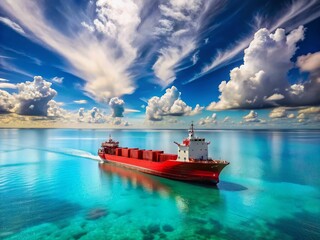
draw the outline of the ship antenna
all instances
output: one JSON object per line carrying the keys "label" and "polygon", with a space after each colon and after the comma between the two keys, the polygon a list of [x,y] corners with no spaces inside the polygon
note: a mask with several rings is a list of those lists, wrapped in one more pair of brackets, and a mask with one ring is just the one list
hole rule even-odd
{"label": "ship antenna", "polygon": [[192,120],[191,127],[189,130],[189,139],[193,139],[194,137],[194,131],[193,122]]}

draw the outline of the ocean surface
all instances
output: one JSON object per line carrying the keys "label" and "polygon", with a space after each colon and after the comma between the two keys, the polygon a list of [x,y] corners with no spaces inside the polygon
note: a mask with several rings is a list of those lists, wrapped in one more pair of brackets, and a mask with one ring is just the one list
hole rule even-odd
{"label": "ocean surface", "polygon": [[193,184],[165,179],[106,164],[100,168],[98,163],[97,149],[110,133],[122,146],[164,150],[171,153],[176,153],[177,149],[173,141],[181,141],[188,133],[181,130],[98,130],[35,129],[19,130],[0,129],[0,239],[133,239],[260,239],[320,239],[320,130],[294,130],[290,131],[270,130],[207,130],[197,131],[196,135],[210,140],[209,155],[215,158],[231,161],[220,175],[220,183],[216,186]]}

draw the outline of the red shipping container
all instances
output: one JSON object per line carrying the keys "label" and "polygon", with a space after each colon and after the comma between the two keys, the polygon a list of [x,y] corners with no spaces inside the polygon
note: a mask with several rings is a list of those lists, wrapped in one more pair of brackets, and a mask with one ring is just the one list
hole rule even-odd
{"label": "red shipping container", "polygon": [[147,150],[143,151],[143,159],[150,160],[152,161],[153,157],[153,151],[151,150]]}
{"label": "red shipping container", "polygon": [[122,156],[125,157],[129,157],[129,149],[127,148],[123,148],[122,151]]}
{"label": "red shipping container", "polygon": [[118,156],[122,156],[122,148],[116,148],[115,154]]}
{"label": "red shipping container", "polygon": [[130,155],[132,158],[141,159],[142,157],[142,150],[136,149],[135,150],[131,150]]}
{"label": "red shipping container", "polygon": [[153,152],[155,152],[155,160],[153,160],[159,162],[160,160],[160,154],[165,153],[162,151],[157,150]]}

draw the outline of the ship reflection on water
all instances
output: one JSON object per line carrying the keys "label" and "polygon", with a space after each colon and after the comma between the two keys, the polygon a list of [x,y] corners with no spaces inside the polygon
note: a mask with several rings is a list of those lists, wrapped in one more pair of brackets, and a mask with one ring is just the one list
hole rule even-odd
{"label": "ship reflection on water", "polygon": [[[101,176],[111,183],[120,177],[122,185],[129,185],[135,189],[142,188],[150,194],[154,194],[164,199],[168,199],[169,198],[174,200],[176,206],[180,212],[187,212],[189,213],[193,211],[192,209],[200,207],[202,204],[207,207],[212,204],[219,205],[219,209],[224,204],[223,197],[220,193],[219,187],[215,185],[203,184],[195,184],[172,180],[159,177],[143,173],[112,164],[98,164],[102,174]],[[222,183],[222,185],[228,187],[229,183]]]}

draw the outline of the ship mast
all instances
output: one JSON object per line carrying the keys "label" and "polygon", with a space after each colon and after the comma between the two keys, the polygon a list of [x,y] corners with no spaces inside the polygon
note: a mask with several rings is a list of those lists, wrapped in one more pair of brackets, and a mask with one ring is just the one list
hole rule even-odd
{"label": "ship mast", "polygon": [[194,127],[193,122],[192,120],[191,126],[189,130],[189,137],[187,138],[191,139],[194,139]]}

